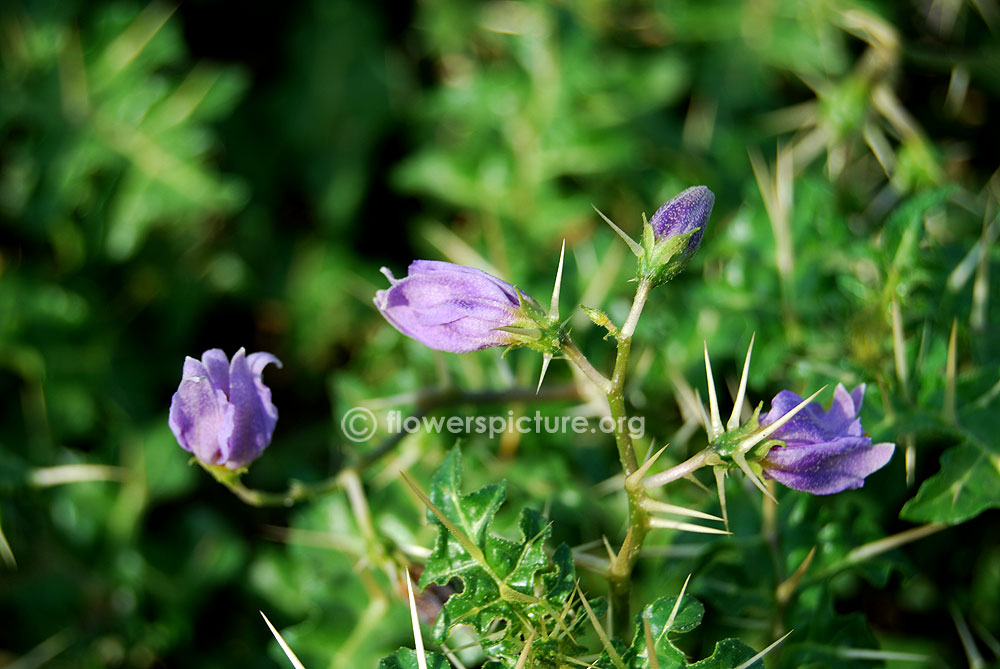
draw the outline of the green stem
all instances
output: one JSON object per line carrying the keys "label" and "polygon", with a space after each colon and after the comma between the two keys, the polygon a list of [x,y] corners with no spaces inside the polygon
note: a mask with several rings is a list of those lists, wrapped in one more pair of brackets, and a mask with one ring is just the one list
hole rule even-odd
{"label": "green stem", "polygon": [[570,337],[568,333],[564,333],[561,338],[560,347],[561,352],[583,372],[588,379],[604,393],[609,393],[612,388],[612,382],[595,368],[593,366],[586,357],[579,349]]}
{"label": "green stem", "polygon": [[338,489],[342,486],[341,474],[311,484],[307,484],[297,480],[292,480],[287,490],[283,492],[269,492],[252,489],[245,486],[240,479],[246,470],[230,470],[224,467],[219,467],[203,464],[199,460],[199,464],[215,478],[244,502],[254,507],[289,507],[300,501],[317,497]]}
{"label": "green stem", "polygon": [[629,510],[629,527],[624,542],[608,570],[612,612],[612,629],[624,635],[630,621],[631,574],[648,531],[648,513],[641,504],[647,495],[640,482],[630,477],[638,468],[638,462],[630,434],[627,428],[628,418],[625,406],[624,391],[633,334],[652,286],[648,280],[640,279],[631,309],[619,333],[615,366],[606,395],[615,429],[615,437],[620,461],[626,477],[625,485]]}

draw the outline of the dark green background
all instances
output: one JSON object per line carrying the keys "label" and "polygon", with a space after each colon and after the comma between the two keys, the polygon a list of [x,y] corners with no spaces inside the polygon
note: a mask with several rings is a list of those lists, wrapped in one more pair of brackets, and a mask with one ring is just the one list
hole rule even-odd
{"label": "dark green background", "polygon": [[[995,3],[800,2],[372,2],[319,1],[277,4],[186,2],[176,8],[121,2],[13,2],[0,11],[0,522],[18,567],[0,566],[0,666],[272,666],[286,663],[256,611],[266,611],[308,666],[368,666],[412,638],[399,584],[358,555],[358,530],[341,492],[291,509],[249,508],[187,460],[165,424],[184,358],[212,347],[271,351],[285,364],[264,374],[281,415],[273,444],[246,478],[250,486],[278,491],[292,478],[320,481],[377,446],[346,441],[338,428],[343,412],[364,401],[450,384],[462,392],[535,385],[539,361],[532,352],[438,355],[403,337],[381,319],[370,302],[386,264],[400,277],[413,257],[490,263],[503,278],[546,299],[563,238],[568,246],[563,314],[584,299],[620,320],[628,308],[631,269],[622,246],[591,209],[591,202],[633,234],[658,205],[689,185],[706,184],[718,197],[701,251],[686,272],[651,298],[637,335],[627,401],[672,463],[704,444],[701,433],[682,432],[675,377],[705,391],[700,356],[707,339],[720,386],[735,379],[751,334],[757,333],[749,396],[765,403],[782,387],[805,394],[822,385],[869,383],[863,422],[874,438],[900,444],[893,461],[861,490],[823,499],[782,490],[776,536],[761,534],[760,497],[730,480],[733,539],[655,535],[660,552],[639,562],[636,602],[676,593],[688,572],[707,617],[684,649],[698,658],[726,635],[761,649],[790,627],[797,631],[771,659],[775,667],[877,666],[836,649],[879,648],[929,654],[952,668],[968,663],[955,624],[968,624],[986,663],[996,667],[1000,616],[1000,489],[997,401],[997,182],[1000,14]],[[467,486],[510,481],[500,528],[512,526],[520,507],[547,508],[557,542],[620,541],[624,507],[619,497],[592,493],[618,466],[606,435],[527,435],[498,443],[475,435],[463,441]],[[434,533],[394,472],[402,466],[424,484],[455,438],[414,434],[362,472],[370,505],[385,546],[431,543]],[[775,233],[750,160],[767,165],[773,187],[776,151],[797,147],[796,161],[784,177],[788,231]],[[838,561],[854,547],[935,520],[956,527],[844,571]],[[46,467],[111,464],[113,481],[40,485]],[[568,412],[566,400],[541,403],[443,406],[438,413]],[[772,592],[815,545],[810,583],[782,610]],[[611,346],[579,315],[573,335],[601,369],[611,364]],[[945,411],[948,340],[956,331],[956,414]],[[717,512],[715,499],[683,482],[670,499]],[[901,380],[893,349],[892,304],[898,305],[907,377]],[[545,385],[557,389],[572,382],[566,363],[554,363]],[[776,237],[784,240],[793,263],[783,271]],[[601,595],[602,580],[586,574],[584,586]],[[904,445],[915,455],[908,483]],[[291,536],[285,526],[319,533]]]}

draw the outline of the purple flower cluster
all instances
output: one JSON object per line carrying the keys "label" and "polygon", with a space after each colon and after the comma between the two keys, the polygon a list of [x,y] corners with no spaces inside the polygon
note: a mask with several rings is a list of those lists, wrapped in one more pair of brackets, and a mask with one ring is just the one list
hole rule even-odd
{"label": "purple flower cluster", "polygon": [[[773,438],[784,441],[786,445],[773,447],[760,462],[765,475],[791,488],[815,494],[829,494],[862,487],[865,478],[888,463],[896,447],[891,443],[872,444],[873,440],[865,435],[858,416],[863,402],[865,387],[862,383],[849,394],[842,384],[838,384],[830,410],[826,412],[819,403],[812,402],[772,434]],[[790,391],[781,391],[772,401],[771,410],[760,417],[760,426],[765,427],[775,422],[802,402],[802,398]]]}
{"label": "purple flower cluster", "polygon": [[281,362],[271,353],[262,352],[246,355],[242,347],[229,362],[223,350],[213,348],[205,352],[200,361],[189,357],[185,359],[180,386],[172,399],[169,415],[169,425],[182,448],[192,453],[204,464],[236,469],[249,465],[269,445],[278,417],[278,412],[271,400],[271,392],[261,379],[263,368],[272,363],[281,368]]}

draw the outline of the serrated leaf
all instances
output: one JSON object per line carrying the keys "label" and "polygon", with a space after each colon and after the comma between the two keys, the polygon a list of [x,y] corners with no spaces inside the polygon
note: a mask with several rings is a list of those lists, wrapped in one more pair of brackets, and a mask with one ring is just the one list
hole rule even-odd
{"label": "serrated leaf", "polygon": [[[659,598],[643,610],[636,618],[636,630],[631,647],[623,654],[629,667],[636,669],[647,669],[652,666],[649,660],[649,647],[651,643],[661,669],[678,669],[695,666],[700,669],[729,669],[754,656],[756,651],[737,639],[726,639],[717,643],[712,656],[690,664],[684,652],[674,645],[670,635],[687,633],[699,626],[704,614],[704,607],[698,600],[685,595],[674,613],[677,597],[671,596]],[[762,662],[755,662],[753,667],[763,667]],[[649,640],[646,636],[646,623],[649,628]]]}
{"label": "serrated leaf", "polygon": [[454,624],[470,624],[483,637],[493,630],[497,621],[506,622],[501,636],[492,635],[482,646],[489,655],[516,660],[526,639],[534,633],[533,658],[565,652],[576,645],[566,636],[552,642],[548,637],[558,629],[564,632],[581,622],[578,616],[567,622],[558,617],[567,600],[572,595],[575,572],[569,547],[560,546],[551,559],[544,551],[544,542],[551,533],[547,520],[532,509],[523,510],[519,520],[520,541],[512,541],[493,535],[490,530],[496,513],[505,496],[504,483],[490,485],[468,494],[461,493],[461,453],[457,447],[448,454],[432,480],[429,499],[434,508],[428,515],[441,529],[420,581],[421,588],[433,583],[444,585],[456,578],[462,581],[462,591],[447,600],[434,626],[433,635],[437,642],[445,640]]}
{"label": "serrated leaf", "polygon": [[[731,669],[752,658],[756,653],[751,647],[737,639],[730,638],[717,642],[712,655],[705,659],[695,663],[686,665],[690,669]],[[763,659],[758,659],[746,669],[763,669],[764,665]]]}
{"label": "serrated leaf", "polygon": [[[406,648],[401,648],[392,655],[382,658],[378,664],[379,669],[417,669],[421,666],[418,663],[418,656],[414,650]],[[451,665],[445,656],[437,653],[425,653],[424,657],[428,669],[451,669]]]}

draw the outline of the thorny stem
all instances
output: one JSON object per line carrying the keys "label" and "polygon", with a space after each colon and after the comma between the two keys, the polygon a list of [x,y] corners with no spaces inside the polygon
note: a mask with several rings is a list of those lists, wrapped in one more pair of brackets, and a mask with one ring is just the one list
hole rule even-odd
{"label": "thorny stem", "polygon": [[640,278],[630,311],[617,336],[617,352],[613,374],[609,379],[596,370],[568,336],[564,334],[561,348],[564,355],[576,365],[606,396],[614,426],[616,444],[622,468],[626,477],[625,487],[629,505],[629,527],[624,541],[617,555],[612,561],[607,573],[611,593],[612,629],[624,633],[630,621],[631,574],[648,530],[648,513],[641,504],[647,495],[641,483],[630,476],[639,468],[630,433],[627,428],[628,420],[624,399],[624,391],[633,334],[652,286],[649,280]]}
{"label": "thorny stem", "polygon": [[629,477],[638,470],[638,462],[627,425],[628,419],[624,399],[624,391],[633,334],[652,286],[648,279],[640,279],[631,309],[617,337],[617,352],[614,370],[608,387],[605,391],[614,426],[616,443],[621,464],[626,477],[625,486],[629,510],[629,527],[624,541],[607,574],[610,590],[612,614],[612,629],[624,633],[631,619],[630,610],[631,575],[648,531],[649,516],[642,503],[646,494],[641,482]]}

